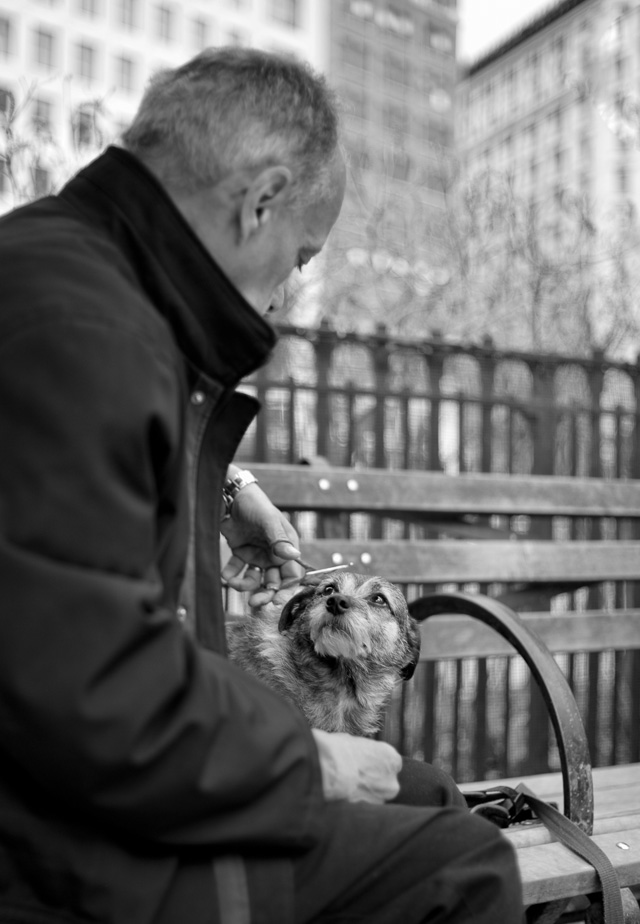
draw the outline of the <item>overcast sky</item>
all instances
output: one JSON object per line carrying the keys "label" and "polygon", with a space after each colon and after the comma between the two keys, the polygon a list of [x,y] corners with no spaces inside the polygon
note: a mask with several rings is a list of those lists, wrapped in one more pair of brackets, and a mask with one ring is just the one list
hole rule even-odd
{"label": "overcast sky", "polygon": [[493,45],[506,37],[538,13],[554,5],[553,0],[459,0],[458,46],[460,59],[473,59]]}

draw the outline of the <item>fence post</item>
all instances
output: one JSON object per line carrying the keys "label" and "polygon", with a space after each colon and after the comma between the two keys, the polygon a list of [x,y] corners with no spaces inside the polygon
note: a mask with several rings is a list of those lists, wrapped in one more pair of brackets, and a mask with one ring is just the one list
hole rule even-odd
{"label": "fence post", "polygon": [[547,363],[535,362],[532,369],[533,377],[534,422],[534,445],[533,474],[539,474],[550,475],[554,473],[555,416],[554,399],[554,375],[555,367]]}
{"label": "fence post", "polygon": [[589,473],[591,477],[598,477],[602,476],[601,461],[601,398],[604,381],[603,363],[604,357],[603,351],[593,349],[594,364],[591,368],[589,376],[589,387],[591,399],[591,453]]}
{"label": "fence post", "polygon": [[373,354],[373,358],[376,387],[375,421],[374,426],[375,448],[374,452],[375,466],[379,468],[386,468],[386,454],[385,450],[386,436],[386,396],[388,387],[389,371],[389,352],[388,348],[389,338],[385,324],[378,324],[376,330],[375,344]]}
{"label": "fence post", "polygon": [[314,343],[316,359],[317,383],[317,404],[316,408],[317,420],[317,455],[323,458],[330,459],[330,408],[329,377],[332,355],[336,340],[335,335],[328,320],[323,318]]}
{"label": "fence post", "polygon": [[[602,476],[601,453],[602,428],[601,423],[601,398],[604,381],[603,363],[604,357],[603,351],[594,349],[593,354],[594,363],[590,369],[589,384],[591,407],[591,447],[589,473],[592,478]],[[586,714],[583,718],[588,741],[592,752],[592,765],[598,765],[597,743],[600,658],[599,653],[591,653],[588,657],[588,685],[586,705]],[[600,587],[589,587],[586,606],[590,609],[596,609],[602,605],[602,591]],[[587,522],[585,538],[595,540],[600,538],[601,526],[592,518]]]}
{"label": "fence post", "polygon": [[[532,475],[552,475],[554,467],[555,416],[553,407],[554,389],[554,367],[547,363],[535,362],[532,369],[533,377],[534,416],[533,465]],[[550,725],[547,708],[542,695],[536,683],[530,678],[530,706],[528,735],[529,773],[544,772],[548,771]],[[527,539],[549,539],[552,535],[553,526],[551,517],[533,517]]]}
{"label": "fence post", "polygon": [[[630,725],[631,729],[630,753],[629,757],[632,762],[640,761],[640,652],[635,651],[632,655],[633,659],[631,675],[631,717]],[[640,354],[637,355],[634,379],[635,403],[635,411],[633,451],[631,466],[631,478],[640,479]],[[640,607],[640,580],[632,584],[630,590],[630,605],[634,607]],[[634,527],[634,538],[640,539],[640,524],[636,523]]]}
{"label": "fence post", "polygon": [[[492,460],[492,415],[496,361],[495,363],[495,354],[493,352],[482,359],[480,367],[481,376],[482,402],[481,449],[481,472],[491,472]],[[483,346],[487,351],[493,351],[494,345],[491,336],[487,335],[483,340]]]}
{"label": "fence post", "polygon": [[264,462],[270,461],[269,457],[267,433],[268,430],[269,416],[267,397],[268,368],[264,366],[258,370],[256,378],[256,396],[263,408],[262,412],[257,415],[256,423],[255,453],[257,461]]}
{"label": "fence post", "polygon": [[444,351],[439,345],[443,339],[438,331],[434,331],[432,335],[432,351],[425,351],[425,355],[428,359],[428,376],[430,396],[430,416],[427,470],[438,471],[442,470],[442,463],[440,453],[440,428],[441,382],[444,372]]}

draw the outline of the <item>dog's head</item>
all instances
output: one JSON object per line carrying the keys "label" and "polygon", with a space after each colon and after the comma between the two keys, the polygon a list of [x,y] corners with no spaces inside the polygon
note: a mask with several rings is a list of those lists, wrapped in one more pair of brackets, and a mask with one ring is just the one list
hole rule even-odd
{"label": "dog's head", "polygon": [[419,658],[420,636],[417,623],[409,614],[405,598],[396,586],[380,577],[343,572],[330,574],[317,585],[306,587],[290,599],[282,610],[278,627],[280,632],[295,632],[309,637],[317,655],[361,663],[377,664],[385,668],[395,668],[402,679],[407,680],[412,676]]}

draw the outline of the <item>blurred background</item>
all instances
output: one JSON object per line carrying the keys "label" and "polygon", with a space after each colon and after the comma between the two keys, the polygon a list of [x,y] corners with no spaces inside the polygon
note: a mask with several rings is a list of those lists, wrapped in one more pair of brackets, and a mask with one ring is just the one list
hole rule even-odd
{"label": "blurred background", "polygon": [[615,359],[633,359],[640,344],[636,298],[640,272],[636,207],[640,191],[638,160],[640,4],[615,0],[520,0],[180,0],[0,0],[0,206],[4,209],[53,190],[83,162],[119,134],[135,110],[148,77],[157,67],[179,64],[208,45],[233,44],[253,45],[302,57],[327,76],[342,100],[350,173],[347,202],[327,251],[293,282],[286,319],[308,328],[328,319],[337,330],[372,332],[382,323],[393,334],[478,341],[489,336],[497,347],[590,354],[595,347]]}

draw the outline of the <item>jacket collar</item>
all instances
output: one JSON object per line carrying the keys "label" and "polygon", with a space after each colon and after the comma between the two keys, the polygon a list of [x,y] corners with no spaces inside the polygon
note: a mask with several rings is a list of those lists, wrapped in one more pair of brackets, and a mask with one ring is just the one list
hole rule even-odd
{"label": "jacket collar", "polygon": [[276,342],[276,332],[245,300],[206,250],[154,175],[136,158],[124,149],[111,147],[85,168],[61,191],[60,196],[99,223],[115,239],[119,249],[124,250],[144,291],[172,328],[181,350],[194,367],[225,386],[231,386],[266,362]]}

